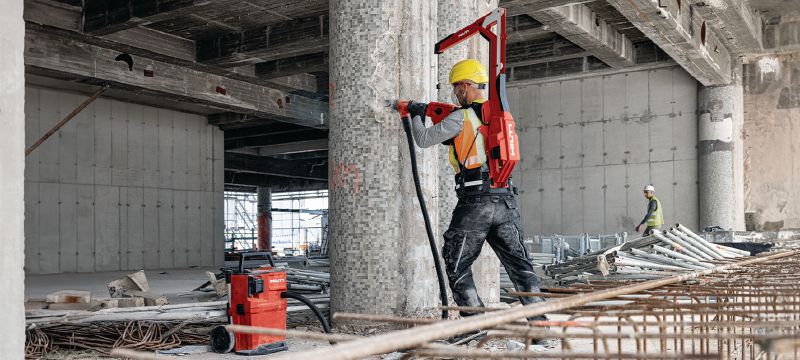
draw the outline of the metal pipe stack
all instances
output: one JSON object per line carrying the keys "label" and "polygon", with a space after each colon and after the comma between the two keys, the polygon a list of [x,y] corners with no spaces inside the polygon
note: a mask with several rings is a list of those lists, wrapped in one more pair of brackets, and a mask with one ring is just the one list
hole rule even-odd
{"label": "metal pipe stack", "polygon": [[665,231],[657,230],[651,235],[632,240],[625,243],[582,256],[573,258],[564,262],[544,267],[546,274],[556,280],[567,283],[585,279],[606,279],[610,278],[627,279],[648,279],[671,276],[676,274],[712,268],[717,264],[729,262],[734,259],[750,256],[749,252],[709,242],[681,224],[677,224],[673,227]]}

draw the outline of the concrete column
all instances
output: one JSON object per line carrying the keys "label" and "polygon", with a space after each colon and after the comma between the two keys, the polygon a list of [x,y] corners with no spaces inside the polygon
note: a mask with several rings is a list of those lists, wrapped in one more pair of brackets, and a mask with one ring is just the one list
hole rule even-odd
{"label": "concrete column", "polygon": [[23,359],[25,338],[24,297],[24,184],[25,116],[24,112],[25,92],[25,82],[23,56],[25,29],[23,18],[23,1],[13,1],[6,4],[0,18],[0,46],[4,51],[4,55],[0,57],[0,75],[3,85],[0,89],[0,128],[3,134],[3,140],[0,144],[0,170],[0,218],[3,222],[3,227],[0,233],[0,275],[0,288],[4,294],[0,298],[0,306],[3,310],[3,320],[0,324],[0,333],[4,334],[3,341],[0,341],[0,353],[4,359]]}
{"label": "concrete column", "polygon": [[272,232],[271,223],[272,222],[271,215],[271,188],[267,187],[257,187],[257,211],[258,243],[258,250],[271,251],[272,249],[271,236]]}
{"label": "concrete column", "polygon": [[708,226],[719,226],[724,229],[745,230],[744,219],[743,150],[743,88],[739,83],[726,86],[700,87],[698,95],[698,142],[699,218],[700,230]]}
{"label": "concrete column", "polygon": [[[441,39],[469,24],[497,7],[497,0],[438,0],[439,9],[449,9],[438,13],[437,39]],[[438,56],[438,81],[439,85],[438,101],[450,103],[452,88],[448,83],[449,72],[453,65],[459,61],[469,58],[479,59],[486,67],[489,61],[488,44],[482,37],[476,36],[470,40],[455,47]],[[499,302],[499,272],[500,262],[488,244],[485,244],[479,258],[473,265],[474,278],[479,295],[486,304]],[[453,177],[455,172],[450,164],[447,151],[442,148],[439,152],[439,165],[440,169],[439,188],[439,241],[443,241],[441,236],[447,230],[457,200],[454,188],[455,184]]]}
{"label": "concrete column", "polygon": [[[331,0],[330,5],[330,59],[331,118],[329,136],[329,206],[330,210],[331,306],[334,312],[342,311],[393,314],[409,313],[421,308],[432,308],[439,305],[438,287],[432,258],[413,184],[405,135],[398,115],[386,107],[386,100],[402,98],[429,100],[435,96],[436,65],[433,52],[436,30],[436,2],[424,0]],[[423,190],[429,210],[438,209],[437,195],[438,183],[437,149],[416,149]],[[434,228],[438,227],[437,217],[433,216]]]}

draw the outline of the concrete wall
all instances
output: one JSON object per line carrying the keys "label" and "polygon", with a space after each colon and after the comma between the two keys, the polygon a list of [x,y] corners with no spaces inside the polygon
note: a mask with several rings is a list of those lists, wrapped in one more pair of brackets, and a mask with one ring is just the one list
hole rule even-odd
{"label": "concrete wall", "polygon": [[697,145],[697,82],[680,67],[663,68],[544,83],[528,82],[512,83],[509,88],[509,102],[518,125],[523,160],[515,171],[515,181],[521,190],[522,215],[527,234],[560,234],[632,232],[645,213],[646,205],[641,189],[648,183],[653,183],[664,208],[665,222],[670,223],[680,222],[694,229],[698,224]]}
{"label": "concrete wall", "polygon": [[745,110],[744,123],[745,163],[745,201],[746,211],[753,212],[753,224],[756,230],[775,230],[800,227],[800,158],[794,155],[800,144],[800,75],[800,64],[797,60],[800,52],[767,56],[754,59],[744,66]]}
{"label": "concrete wall", "polygon": [[[32,274],[149,269],[220,265],[223,259],[223,132],[207,124],[206,117],[186,113],[100,98],[26,158],[25,195],[26,270]],[[29,86],[26,90],[26,145],[32,143],[87,97],[81,94]]]}
{"label": "concrete wall", "polygon": [[0,231],[0,281],[2,292],[0,299],[0,307],[3,311],[0,332],[5,335],[0,343],[0,353],[4,359],[23,359],[25,355],[25,343],[24,289],[23,252],[25,235],[23,231],[23,188],[25,123],[24,118],[25,107],[24,68],[23,58],[25,25],[23,21],[23,1],[6,2],[0,17],[0,47],[4,52],[0,59],[0,78],[3,84],[0,88],[0,127],[3,137],[0,143],[0,215],[3,231]]}

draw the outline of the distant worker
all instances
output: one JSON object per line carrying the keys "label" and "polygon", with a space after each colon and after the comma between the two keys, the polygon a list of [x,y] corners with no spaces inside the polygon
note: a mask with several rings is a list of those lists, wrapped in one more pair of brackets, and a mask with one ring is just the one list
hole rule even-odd
{"label": "distant worker", "polygon": [[646,225],[643,235],[650,235],[653,231],[661,228],[664,223],[662,207],[660,201],[654,194],[655,190],[653,185],[647,185],[644,189],[644,195],[648,202],[647,212],[644,218],[636,228],[636,232],[640,232],[642,227]]}
{"label": "distant worker", "polygon": [[[442,254],[454,300],[459,306],[472,307],[484,307],[475,287],[471,266],[478,257],[486,240],[490,245],[507,271],[516,290],[520,292],[539,292],[539,281],[523,243],[523,231],[513,186],[502,188],[491,188],[485,148],[485,140],[479,128],[483,125],[481,106],[486,101],[482,92],[489,80],[486,70],[478,60],[469,59],[456,63],[449,74],[449,82],[453,88],[452,100],[463,108],[452,113],[438,124],[428,127],[424,125],[426,104],[416,103],[409,105],[409,111],[414,118],[412,122],[412,134],[418,146],[425,148],[442,143],[449,146],[449,159],[456,173],[455,178],[458,202],[453,212],[449,228],[445,233]],[[520,297],[522,304],[545,301],[538,297]],[[545,320],[546,316],[539,316],[531,320]],[[462,317],[475,314],[461,311]]]}

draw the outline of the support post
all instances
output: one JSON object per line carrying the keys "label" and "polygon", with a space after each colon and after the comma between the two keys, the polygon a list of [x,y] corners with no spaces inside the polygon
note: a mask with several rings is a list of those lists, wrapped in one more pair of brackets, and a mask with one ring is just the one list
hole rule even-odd
{"label": "support post", "polygon": [[272,252],[272,246],[271,237],[272,233],[271,225],[272,221],[271,216],[271,188],[267,187],[257,187],[257,225],[258,231],[257,235],[258,239],[258,250]]}
{"label": "support post", "polygon": [[13,1],[5,4],[3,11],[0,15],[0,47],[5,52],[0,58],[0,76],[3,80],[3,85],[0,89],[0,127],[3,133],[3,140],[0,144],[0,200],[0,216],[3,220],[3,230],[0,234],[0,271],[3,275],[0,279],[0,288],[3,292],[0,302],[3,313],[0,331],[5,335],[0,344],[0,354],[6,359],[23,359],[25,355],[24,272],[24,201],[25,129],[25,71],[23,58],[25,31],[22,1]]}
{"label": "support post", "polygon": [[710,226],[719,226],[726,230],[745,230],[744,221],[743,138],[743,87],[738,82],[730,85],[720,86],[700,86],[698,93],[698,141],[699,219],[700,229]]}

